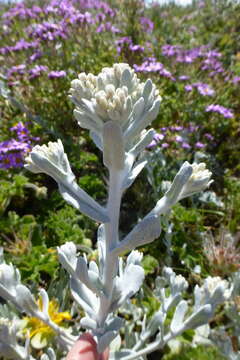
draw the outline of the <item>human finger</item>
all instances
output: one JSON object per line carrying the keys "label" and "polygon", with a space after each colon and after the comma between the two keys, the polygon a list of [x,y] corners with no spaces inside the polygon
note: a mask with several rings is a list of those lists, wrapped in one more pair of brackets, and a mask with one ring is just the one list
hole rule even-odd
{"label": "human finger", "polygon": [[66,358],[66,360],[108,360],[109,358],[109,351],[107,348],[104,352],[104,353],[99,355],[97,351],[97,345],[94,339],[91,334],[87,333],[86,333],[82,335],[81,335],[68,354]]}

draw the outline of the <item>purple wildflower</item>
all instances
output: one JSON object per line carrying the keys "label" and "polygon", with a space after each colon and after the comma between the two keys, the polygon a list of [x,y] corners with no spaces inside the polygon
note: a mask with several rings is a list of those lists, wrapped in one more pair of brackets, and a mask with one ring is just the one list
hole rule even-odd
{"label": "purple wildflower", "polygon": [[101,13],[96,14],[96,16],[95,17],[97,22],[104,22],[106,18],[106,15],[105,14],[101,12]]}
{"label": "purple wildflower", "polygon": [[48,74],[49,79],[59,78],[66,77],[66,75],[67,75],[65,71],[61,70],[62,71],[50,71]]}
{"label": "purple wildflower", "polygon": [[169,57],[177,55],[181,48],[180,46],[176,45],[171,45],[167,44],[162,46],[162,55]]}
{"label": "purple wildflower", "polygon": [[26,29],[29,34],[29,36],[40,39],[41,40],[46,40],[51,41],[55,40],[59,38],[66,39],[67,37],[66,22],[62,21],[58,23],[54,23],[46,22],[46,21],[40,24],[33,24],[31,25]]}
{"label": "purple wildflower", "polygon": [[0,153],[3,154],[7,153],[11,151],[26,151],[29,149],[29,145],[30,144],[26,143],[13,139],[5,141],[4,141],[0,143]]}
{"label": "purple wildflower", "polygon": [[175,137],[176,142],[180,143],[184,142],[184,140],[182,136],[178,135]]}
{"label": "purple wildflower", "polygon": [[209,133],[205,133],[204,136],[205,137],[209,140],[212,141],[214,140],[214,137],[210,134]]}
{"label": "purple wildflower", "polygon": [[134,52],[144,52],[145,48],[143,46],[139,45],[132,45],[132,43],[129,47],[130,50]]}
{"label": "purple wildflower", "polygon": [[29,70],[29,79],[33,79],[40,76],[42,72],[44,72],[48,71],[48,67],[43,65],[36,65],[36,66]]}
{"label": "purple wildflower", "polygon": [[226,118],[233,118],[234,116],[233,112],[229,109],[217,104],[212,104],[208,106],[207,106],[205,110],[207,112],[214,112],[218,113],[222,115]]}
{"label": "purple wildflower", "polygon": [[240,81],[240,76],[235,76],[234,78],[233,76],[232,83],[234,84],[238,84]]}
{"label": "purple wildflower", "polygon": [[16,133],[17,139],[12,139],[0,142],[0,168],[4,169],[13,168],[23,167],[23,160],[25,155],[31,150],[32,146],[32,141],[39,140],[38,138],[31,137],[27,128],[22,122],[21,122],[10,128],[10,132],[11,131]]}
{"label": "purple wildflower", "polygon": [[188,130],[191,134],[191,132],[196,132],[199,128],[200,127],[192,124],[190,124],[189,128],[188,126]]}
{"label": "purple wildflower", "polygon": [[153,140],[160,141],[164,139],[164,135],[159,133],[156,133],[153,138],[155,139]]}
{"label": "purple wildflower", "polygon": [[198,91],[201,95],[206,96],[212,96],[216,93],[215,92],[208,84],[202,83],[198,83],[194,84],[195,88],[196,86]]}
{"label": "purple wildflower", "polygon": [[40,51],[38,51],[36,52],[29,57],[29,61],[32,62],[33,62],[38,59],[42,57],[43,53]]}
{"label": "purple wildflower", "polygon": [[165,142],[166,143],[162,143],[161,146],[163,148],[168,148],[169,146],[169,144]]}
{"label": "purple wildflower", "polygon": [[35,5],[30,8],[26,7],[26,5],[24,2],[20,2],[15,5],[15,6],[10,8],[9,11],[5,12],[3,15],[3,19],[7,20],[11,20],[17,17],[21,19],[25,19],[30,18],[35,19],[42,13],[42,9],[38,6]]}
{"label": "purple wildflower", "polygon": [[100,24],[96,30],[97,33],[102,33],[100,32],[108,31],[114,33],[118,33],[122,32],[111,23],[109,22],[104,23]]}
{"label": "purple wildflower", "polygon": [[94,24],[96,22],[92,16],[92,14],[88,12],[82,13],[79,12],[79,11],[75,11],[77,12],[71,13],[69,15],[68,21],[72,24]]}
{"label": "purple wildflower", "polygon": [[26,71],[26,65],[24,64],[19,64],[21,65],[12,66],[9,70],[8,68],[7,76],[8,78],[14,74],[23,75]]}
{"label": "purple wildflower", "polygon": [[2,55],[6,55],[7,54],[11,51],[11,47],[10,46],[6,46],[1,48],[0,49],[0,54]]}
{"label": "purple wildflower", "polygon": [[182,148],[185,149],[190,149],[191,147],[187,142],[183,142],[182,144]]}
{"label": "purple wildflower", "polygon": [[184,129],[183,126],[175,125],[176,126],[172,126],[170,127],[171,131],[182,131]]}
{"label": "purple wildflower", "polygon": [[185,85],[185,91],[189,92],[193,90],[193,88],[197,88],[198,91],[201,95],[206,96],[212,96],[216,93],[215,92],[208,84],[202,83],[195,83],[191,84]]}
{"label": "purple wildflower", "polygon": [[155,133],[155,134],[152,141],[151,142],[147,147],[147,148],[151,148],[157,145],[159,141],[160,141],[164,139],[164,135],[159,133]]}
{"label": "purple wildflower", "polygon": [[208,57],[204,60],[203,61],[201,65],[201,70],[206,71],[210,71],[209,76],[213,77],[214,76],[219,73],[223,73],[224,71],[224,69],[221,62],[217,60],[216,61],[216,57],[212,57],[206,56]]}
{"label": "purple wildflower", "polygon": [[151,149],[152,148],[156,146],[157,146],[157,141],[156,141],[153,139],[147,146],[147,148]]}
{"label": "purple wildflower", "polygon": [[10,153],[7,155],[2,155],[0,152],[0,168],[3,169],[16,168],[23,167],[23,158],[21,154],[22,153],[16,152],[14,153]]}
{"label": "purple wildflower", "polygon": [[195,146],[197,149],[201,149],[205,147],[206,145],[201,142],[197,141],[199,142],[196,142]]}
{"label": "purple wildflower", "polygon": [[138,65],[134,64],[133,67],[136,72],[159,73],[161,76],[169,78],[172,80],[176,80],[175,79],[169,71],[164,68],[163,64],[157,61],[156,58],[152,57],[148,57],[141,65]]}
{"label": "purple wildflower", "polygon": [[184,89],[185,87],[185,91],[189,92],[193,90],[193,86],[189,84],[187,85],[185,85]]}
{"label": "purple wildflower", "polygon": [[202,46],[186,50],[182,46],[178,45],[174,45],[166,44],[162,46],[162,55],[164,56],[171,57],[175,57],[176,61],[182,63],[187,63],[192,64],[195,60],[204,56],[206,49],[208,49],[208,46]]}
{"label": "purple wildflower", "polygon": [[190,78],[190,77],[186,75],[182,75],[178,77],[179,80],[184,81],[191,79]]}
{"label": "purple wildflower", "polygon": [[154,24],[149,18],[145,17],[141,17],[140,19],[140,23],[144,32],[152,33],[151,32],[153,31],[154,25]]}
{"label": "purple wildflower", "polygon": [[39,45],[38,41],[27,42],[26,40],[22,38],[22,39],[19,40],[15,45],[10,47],[11,51],[15,51],[26,50],[30,48],[35,48],[39,46]]}
{"label": "purple wildflower", "polygon": [[21,122],[18,123],[14,126],[10,128],[10,131],[12,131],[16,132],[18,139],[22,141],[24,140],[28,140],[29,138],[29,131],[27,127]]}

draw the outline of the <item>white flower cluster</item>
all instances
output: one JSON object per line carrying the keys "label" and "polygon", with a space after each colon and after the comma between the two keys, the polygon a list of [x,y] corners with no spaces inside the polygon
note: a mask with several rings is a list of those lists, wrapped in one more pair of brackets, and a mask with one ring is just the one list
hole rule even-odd
{"label": "white flower cluster", "polygon": [[60,139],[56,142],[49,142],[48,145],[36,145],[32,150],[30,154],[26,158],[26,163],[25,167],[29,170],[34,173],[39,173],[44,172],[48,174],[54,178],[59,177],[68,177],[70,173],[72,176],[72,180],[76,177],[72,173],[71,168],[69,164],[67,156],[64,151],[63,145]]}
{"label": "white flower cluster", "polygon": [[[214,180],[210,180],[212,173],[206,168],[206,164],[205,163],[201,163],[197,164],[198,163],[194,163],[191,165],[192,169],[192,175],[191,175],[180,196],[181,199],[185,197],[190,196],[195,193],[201,191],[210,186],[210,185],[213,181]],[[184,164],[188,165],[187,162]]]}
{"label": "white flower cluster", "polygon": [[209,187],[213,180],[211,180],[212,173],[207,169],[205,163],[195,163],[191,164],[187,161],[183,163],[183,164],[173,180],[168,190],[165,194],[165,196],[158,201],[155,207],[150,214],[153,215],[159,215],[165,213],[169,208],[182,199],[189,196],[202,191]]}
{"label": "white flower cluster", "polygon": [[150,79],[143,83],[138,79],[133,69],[130,68],[128,64],[115,64],[111,67],[103,68],[100,74],[96,76],[92,74],[87,75],[84,73],[79,74],[78,79],[73,80],[71,84],[70,97],[76,106],[74,114],[80,126],[88,129],[92,131],[95,137],[97,136],[101,138],[103,129],[104,123],[112,120],[118,122],[123,132],[125,139],[139,137],[140,133],[148,126],[157,115],[159,109],[161,98],[157,89],[152,83]]}
{"label": "white flower cluster", "polygon": [[75,176],[72,172],[67,156],[64,151],[62,143],[60,139],[56,142],[49,142],[48,145],[41,145],[43,146],[36,145],[32,150],[28,157],[26,157],[26,163],[25,168],[26,168],[34,173],[40,173],[42,172],[52,177],[57,183],[61,194],[66,201],[79,210],[85,213],[90,217],[98,221],[107,222],[108,219],[103,208],[83,190],[79,187],[75,180]]}

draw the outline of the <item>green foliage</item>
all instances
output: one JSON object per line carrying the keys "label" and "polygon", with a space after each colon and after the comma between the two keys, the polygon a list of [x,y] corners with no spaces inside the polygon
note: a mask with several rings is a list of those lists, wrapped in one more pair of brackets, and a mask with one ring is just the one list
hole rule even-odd
{"label": "green foliage", "polygon": [[25,195],[24,192],[24,188],[27,184],[28,180],[25,176],[18,174],[11,176],[9,173],[9,176],[3,176],[5,175],[3,171],[2,172],[2,177],[0,181],[0,215],[3,215],[10,203],[13,198],[16,203],[23,200]]}
{"label": "green foliage", "polygon": [[239,231],[240,217],[240,182],[238,178],[229,176],[225,178],[225,182],[226,204],[226,215],[227,221],[229,224],[229,228],[232,233],[235,233]]}
{"label": "green foliage", "polygon": [[[91,239],[92,232],[89,228],[89,220],[82,215],[77,213],[77,211],[70,206],[66,205],[59,210],[55,212],[49,212],[46,222],[44,223],[47,239],[47,246],[55,246],[64,244],[67,241],[72,241],[78,244],[82,244],[87,246],[91,246]],[[94,228],[92,225],[92,229]]]}
{"label": "green foliage", "polygon": [[142,265],[144,269],[145,273],[145,275],[151,274],[155,272],[158,267],[158,262],[153,256],[147,255],[143,258],[142,263]]}
{"label": "green foliage", "polygon": [[48,248],[44,245],[37,245],[27,249],[29,250],[22,256],[13,257],[14,263],[21,271],[21,275],[23,280],[28,281],[33,281],[35,286],[38,283],[46,285],[50,280],[54,277],[55,273],[59,266],[58,258],[57,257],[56,250]]}
{"label": "green foliage", "polygon": [[168,354],[164,355],[163,360],[191,360],[195,359],[202,360],[223,360],[226,358],[222,356],[221,356],[217,350],[213,347],[207,346],[199,346],[195,348],[192,348],[185,346],[181,349],[180,353],[174,354]]}

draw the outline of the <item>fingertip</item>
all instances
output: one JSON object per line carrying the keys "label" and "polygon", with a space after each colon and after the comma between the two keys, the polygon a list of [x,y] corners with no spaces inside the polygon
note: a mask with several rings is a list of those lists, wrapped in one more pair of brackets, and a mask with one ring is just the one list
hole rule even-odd
{"label": "fingertip", "polygon": [[97,360],[98,358],[97,348],[96,343],[93,338],[91,334],[86,333],[82,335],[81,335],[79,339],[76,342],[68,354],[66,358],[66,360]]}
{"label": "fingertip", "polygon": [[108,360],[109,358],[109,349],[106,349],[103,354],[99,355],[97,351],[97,345],[93,337],[90,333],[84,333],[76,342],[68,354],[66,358],[66,360]]}

